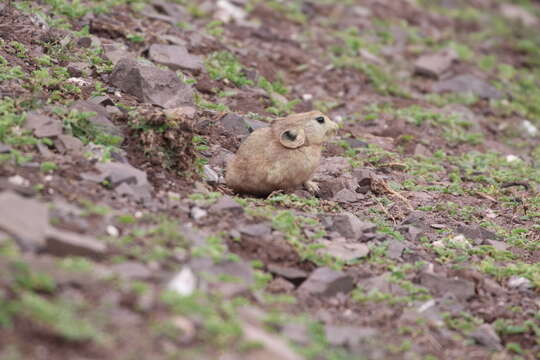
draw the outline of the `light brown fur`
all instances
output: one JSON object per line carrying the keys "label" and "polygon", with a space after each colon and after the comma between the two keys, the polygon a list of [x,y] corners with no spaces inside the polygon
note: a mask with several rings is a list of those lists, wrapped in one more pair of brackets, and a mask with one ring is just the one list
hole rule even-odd
{"label": "light brown fur", "polygon": [[[260,195],[267,195],[276,190],[292,190],[303,184],[311,191],[316,191],[318,186],[309,180],[318,166],[321,157],[322,145],[337,129],[337,125],[324,115],[317,111],[293,115],[275,120],[270,127],[257,129],[243,142],[233,159],[228,163],[226,175],[226,184],[236,192]],[[317,121],[319,117],[324,117],[324,124]]]}

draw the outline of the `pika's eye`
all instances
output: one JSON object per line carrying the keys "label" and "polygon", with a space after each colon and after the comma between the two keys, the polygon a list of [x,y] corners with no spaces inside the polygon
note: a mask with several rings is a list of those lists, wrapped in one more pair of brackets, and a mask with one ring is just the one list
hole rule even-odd
{"label": "pika's eye", "polygon": [[322,116],[320,116],[314,119],[319,123],[322,124],[325,122],[325,118]]}

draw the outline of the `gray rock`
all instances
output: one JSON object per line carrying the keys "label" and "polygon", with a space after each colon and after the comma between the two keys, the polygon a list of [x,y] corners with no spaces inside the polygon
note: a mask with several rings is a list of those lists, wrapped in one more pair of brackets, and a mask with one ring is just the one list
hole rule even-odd
{"label": "gray rock", "polygon": [[268,123],[254,119],[245,118],[245,121],[249,131],[252,132],[260,128],[268,127],[269,125]]}
{"label": "gray rock", "polygon": [[287,279],[292,280],[305,279],[307,278],[309,274],[305,271],[298,268],[294,268],[277,265],[271,264],[269,265],[268,266],[268,271],[272,273],[280,276]]}
{"label": "gray rock", "polygon": [[336,271],[325,267],[314,270],[307,280],[302,283],[298,290],[300,293],[308,295],[333,296],[339,293],[349,293],[354,287],[354,285],[352,277],[340,271]]}
{"label": "gray rock", "polygon": [[539,133],[540,132],[538,128],[532,123],[528,120],[523,120],[520,124],[520,128],[524,131],[527,136],[532,137],[536,137]]}
{"label": "gray rock", "polygon": [[400,259],[403,252],[403,251],[407,248],[403,242],[393,239],[389,241],[388,246],[386,253],[386,257],[387,257],[394,260]]}
{"label": "gray rock", "polygon": [[117,274],[121,278],[131,280],[146,280],[152,278],[152,273],[150,269],[146,266],[140,263],[132,261],[128,261],[110,266],[110,270]]}
{"label": "gray rock", "polygon": [[83,143],[77,138],[70,135],[59,135],[54,141],[55,148],[61,153],[72,153],[81,152],[83,148]]}
{"label": "gray rock", "polygon": [[405,236],[408,241],[415,242],[422,236],[426,233],[425,232],[422,228],[412,225],[404,225],[399,228],[400,232]]}
{"label": "gray rock", "polygon": [[[151,5],[158,13],[164,14],[170,18],[173,22],[173,24],[183,21],[187,20],[188,18],[185,7],[178,4],[160,0],[154,0]],[[146,14],[146,10],[144,13]]]}
{"label": "gray rock", "polygon": [[351,190],[346,188],[340,190],[336,193],[332,199],[333,201],[341,203],[353,203],[362,200],[364,196]]}
{"label": "gray rock", "polygon": [[417,143],[414,149],[413,154],[415,156],[431,157],[432,155],[431,151],[425,146],[424,145],[419,143],[418,145]]}
{"label": "gray rock", "polygon": [[509,245],[503,241],[491,240],[488,239],[483,242],[484,245],[488,245],[492,246],[498,251],[507,251],[509,247]]}
{"label": "gray rock", "polygon": [[16,239],[23,249],[34,250],[44,247],[46,232],[49,226],[48,219],[48,207],[38,201],[24,198],[16,193],[5,191],[0,194],[0,230],[4,231]]}
{"label": "gray rock", "polygon": [[397,296],[403,296],[408,293],[396,283],[390,281],[390,273],[384,273],[384,274],[377,276],[364,279],[358,282],[358,285],[364,289],[367,294],[370,294],[377,291],[381,293],[390,294]]}
{"label": "gray rock", "polygon": [[83,173],[81,176],[83,179],[99,183],[103,183],[106,181],[108,186],[115,190],[122,195],[125,194],[130,194],[137,200],[146,200],[151,197],[152,185],[148,182],[146,173],[133,167],[129,164],[125,163],[110,162],[112,163],[97,163],[95,166],[99,173]]}
{"label": "gray rock", "polygon": [[80,112],[91,112],[96,114],[88,119],[88,121],[100,130],[111,135],[118,136],[122,136],[122,132],[109,120],[107,111],[104,107],[91,101],[86,101],[80,100],[73,103],[70,107],[70,109],[78,110]]}
{"label": "gray rock", "polygon": [[367,327],[362,327],[343,325],[325,325],[325,332],[326,338],[329,344],[333,346],[344,346],[349,348],[353,348],[363,341],[377,336],[378,332],[376,329]]}
{"label": "gray rock", "polygon": [[224,130],[228,133],[234,135],[248,135],[252,130],[250,132],[250,127],[248,123],[245,118],[241,116],[234,113],[229,113],[221,118],[220,123]]}
{"label": "gray rock", "polygon": [[368,256],[370,250],[368,246],[362,243],[358,243],[348,242],[344,238],[340,239],[333,239],[330,241],[321,241],[321,244],[326,247],[316,250],[319,254],[323,254],[330,255],[336,258],[346,262],[356,260]]}
{"label": "gray rock", "polygon": [[512,275],[508,281],[508,285],[510,288],[514,288],[519,290],[520,291],[525,291],[532,288],[533,286],[530,280],[526,278],[517,276],[513,276]]}
{"label": "gray rock", "polygon": [[191,207],[190,214],[191,218],[192,218],[197,221],[198,220],[207,216],[207,211],[196,206],[195,205],[192,209]]}
{"label": "gray rock", "polygon": [[510,4],[501,4],[500,10],[502,15],[508,19],[521,22],[524,26],[533,27],[538,24],[538,18],[534,14],[534,13],[521,6]]}
{"label": "gray rock", "polygon": [[475,224],[470,226],[461,224],[457,227],[456,232],[465,236],[466,238],[471,240],[478,244],[480,244],[487,240],[500,240],[499,236],[492,232],[480,226]]}
{"label": "gray rock", "polygon": [[166,70],[159,69],[153,66],[143,65],[132,59],[124,58],[117,63],[110,77],[110,83],[127,93],[136,97],[142,102],[148,103],[160,106],[164,108],[175,108],[184,105],[190,105],[193,101],[193,91],[191,87],[180,80],[174,72]]}
{"label": "gray rock", "polygon": [[203,58],[200,56],[190,54],[185,47],[176,45],[152,44],[149,49],[149,57],[154,62],[168,67],[172,70],[184,70],[192,72],[196,74],[200,72],[203,68]]}
{"label": "gray rock", "polygon": [[122,59],[127,58],[134,58],[135,56],[129,52],[127,48],[124,44],[116,43],[110,43],[106,44],[103,44],[104,56],[115,65]]}
{"label": "gray rock", "polygon": [[355,138],[344,138],[346,139],[342,139],[347,143],[353,148],[367,148],[369,144],[365,142]]}
{"label": "gray rock", "polygon": [[99,259],[105,256],[107,252],[106,244],[93,238],[78,234],[59,230],[49,227],[46,233],[46,251],[51,254],[58,256],[81,256]]}
{"label": "gray rock", "polygon": [[362,221],[352,213],[345,212],[343,213],[332,217],[332,224],[331,229],[337,231],[341,235],[349,239],[357,240],[361,238],[364,233],[372,232],[376,230],[376,225],[372,223]]}
{"label": "gray rock", "polygon": [[89,63],[81,62],[73,62],[75,63],[70,63],[67,67],[68,72],[70,76],[79,78],[80,77],[85,77],[90,75],[91,71],[91,66]]}
{"label": "gray rock", "polygon": [[10,153],[12,149],[9,145],[1,143],[0,144],[0,154],[3,154]]}
{"label": "gray rock", "polygon": [[491,350],[500,351],[504,348],[501,344],[501,340],[493,328],[490,324],[482,324],[471,333],[468,335],[479,344],[485,346]]}
{"label": "gray rock", "polygon": [[286,338],[300,345],[307,345],[310,341],[310,337],[309,330],[305,324],[295,323],[286,323],[281,330],[281,334]]}
{"label": "gray rock", "polygon": [[24,124],[24,128],[33,131],[34,136],[40,138],[51,137],[55,137],[62,134],[63,126],[61,121],[35,112],[31,112],[27,114],[26,120]]}
{"label": "gray rock", "polygon": [[210,207],[209,211],[212,213],[225,212],[229,212],[237,214],[240,214],[244,212],[244,208],[230,197],[228,196],[223,196],[223,197]]}
{"label": "gray rock", "polygon": [[423,55],[416,60],[415,65],[415,73],[427,76],[436,78],[440,78],[443,74],[449,70],[452,65],[458,58],[456,52],[452,49],[445,49],[441,51],[434,54],[429,54]]}
{"label": "gray rock", "polygon": [[[253,270],[249,263],[241,260],[237,261],[225,261],[218,263],[214,263],[210,258],[195,258],[189,264],[201,282],[205,282],[208,287],[213,290],[228,298],[240,295],[246,295],[249,291],[254,282],[254,277]],[[223,281],[221,277],[225,276],[236,279],[233,281]]]}
{"label": "gray rock", "polygon": [[264,330],[264,327],[259,324],[252,324],[246,321],[242,325],[242,329],[245,340],[256,343],[261,344],[263,348],[258,348],[251,351],[246,356],[242,355],[241,359],[252,360],[272,360],[276,359],[285,360],[302,360],[303,358],[291,349],[287,341],[279,337]]}
{"label": "gray rock", "polygon": [[211,166],[207,164],[203,166],[203,175],[207,183],[212,184],[217,184],[219,181],[219,175],[210,167]]}
{"label": "gray rock", "polygon": [[270,235],[272,230],[270,223],[264,222],[261,223],[245,225],[238,228],[239,232],[244,235],[255,237],[262,237]]}
{"label": "gray rock", "polygon": [[437,93],[453,92],[454,93],[471,93],[483,99],[500,99],[504,96],[502,92],[480,79],[473,75],[467,74],[463,75],[459,75],[455,77],[437,82],[433,85],[432,90]]}
{"label": "gray rock", "polygon": [[460,301],[465,301],[475,296],[475,286],[474,282],[468,280],[457,278],[447,278],[443,276],[425,271],[420,274],[420,284],[429,289],[432,293],[440,296],[447,293],[452,294]]}

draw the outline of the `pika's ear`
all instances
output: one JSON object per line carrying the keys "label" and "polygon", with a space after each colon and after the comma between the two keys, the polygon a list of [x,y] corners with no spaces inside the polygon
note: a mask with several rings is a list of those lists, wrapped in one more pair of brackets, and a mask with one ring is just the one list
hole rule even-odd
{"label": "pika's ear", "polygon": [[305,134],[303,129],[299,128],[292,127],[284,130],[280,133],[279,140],[282,145],[287,148],[295,149],[303,145],[305,141]]}

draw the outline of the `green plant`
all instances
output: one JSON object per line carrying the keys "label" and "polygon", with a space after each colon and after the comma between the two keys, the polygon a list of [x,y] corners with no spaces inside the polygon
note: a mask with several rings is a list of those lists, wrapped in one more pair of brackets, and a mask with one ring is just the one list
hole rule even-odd
{"label": "green plant", "polygon": [[206,60],[206,68],[211,78],[215,80],[223,80],[231,83],[239,87],[246,85],[251,85],[254,83],[247,78],[242,65],[232,53],[225,51],[212,53]]}

